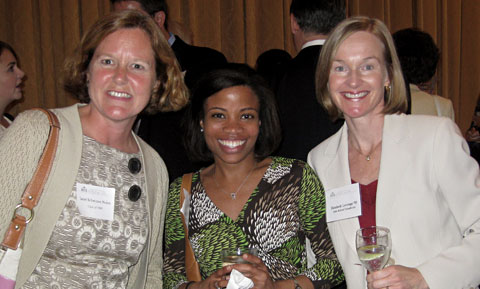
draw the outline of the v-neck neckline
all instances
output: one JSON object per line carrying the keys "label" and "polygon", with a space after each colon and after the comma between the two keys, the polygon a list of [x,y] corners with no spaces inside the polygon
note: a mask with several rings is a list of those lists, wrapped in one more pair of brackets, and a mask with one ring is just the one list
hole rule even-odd
{"label": "v-neck neckline", "polygon": [[264,178],[272,167],[275,161],[275,160],[272,156],[272,160],[265,171],[260,180],[256,186],[251,193],[249,197],[245,202],[242,207],[242,208],[239,213],[235,219],[232,218],[223,211],[217,205],[210,197],[207,193],[205,188],[201,180],[200,173],[200,171],[197,172],[198,183],[200,184],[201,188],[200,192],[204,194],[210,203],[220,212],[221,212],[221,215],[226,217],[233,221],[234,223],[238,223],[239,219],[240,220],[244,218],[242,217],[253,197],[257,196],[254,194],[260,190],[258,189],[264,180]]}

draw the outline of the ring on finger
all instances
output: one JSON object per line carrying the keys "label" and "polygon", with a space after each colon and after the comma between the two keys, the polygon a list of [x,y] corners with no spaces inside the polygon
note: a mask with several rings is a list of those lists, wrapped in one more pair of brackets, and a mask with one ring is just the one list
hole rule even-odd
{"label": "ring on finger", "polygon": [[214,284],[214,285],[216,289],[220,289],[222,288],[218,286],[218,282],[216,280]]}

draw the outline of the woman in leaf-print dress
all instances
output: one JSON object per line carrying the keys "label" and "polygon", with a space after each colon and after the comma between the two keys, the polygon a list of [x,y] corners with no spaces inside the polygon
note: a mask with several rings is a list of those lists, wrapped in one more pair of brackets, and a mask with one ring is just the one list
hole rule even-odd
{"label": "woman in leaf-print dress", "polygon": [[[202,282],[188,283],[185,270],[185,237],[179,208],[181,177],[172,183],[168,200],[165,232],[164,287],[186,289],[226,287],[230,270],[235,269],[252,280],[256,288],[329,288],[342,281],[343,275],[332,245],[325,221],[325,203],[323,187],[313,171],[306,163],[296,160],[269,156],[276,148],[280,139],[280,128],[272,93],[258,76],[248,68],[239,66],[211,72],[201,80],[194,91],[187,115],[186,145],[192,157],[201,160],[214,160],[213,164],[193,174],[188,224],[190,241],[202,275]],[[250,254],[243,255],[251,264],[238,264],[222,268],[221,249],[253,246],[258,249],[258,257]],[[312,267],[307,266],[306,237],[310,241],[312,250],[316,258]]]}

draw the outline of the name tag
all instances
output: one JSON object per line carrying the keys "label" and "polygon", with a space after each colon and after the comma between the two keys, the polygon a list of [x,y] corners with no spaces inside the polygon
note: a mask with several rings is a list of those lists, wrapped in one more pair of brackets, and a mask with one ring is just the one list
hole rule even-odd
{"label": "name tag", "polygon": [[327,208],[326,213],[327,222],[332,222],[336,221],[361,216],[360,188],[358,183],[354,183],[343,187],[333,189],[326,191],[326,204]]}
{"label": "name tag", "polygon": [[77,202],[77,206],[81,215],[86,217],[105,220],[109,221],[113,221],[114,217],[115,188],[108,188],[85,184],[78,183],[76,184]]}

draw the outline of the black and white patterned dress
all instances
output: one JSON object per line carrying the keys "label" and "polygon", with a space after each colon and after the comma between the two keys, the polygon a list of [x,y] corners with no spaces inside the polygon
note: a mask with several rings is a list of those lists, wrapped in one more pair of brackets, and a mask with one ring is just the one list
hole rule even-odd
{"label": "black and white patterned dress", "polygon": [[[223,249],[242,247],[256,247],[259,251],[258,255],[268,267],[273,280],[291,279],[299,275],[305,275],[319,288],[339,283],[343,278],[341,267],[336,258],[325,220],[325,201],[323,188],[314,171],[305,162],[279,157],[272,157],[272,162],[240,213],[237,219],[233,220],[216,207],[206,193],[199,178],[199,172],[194,174],[192,182],[192,194],[189,217],[189,238],[204,279],[223,266],[219,252]],[[181,177],[171,184],[167,206],[165,237],[164,274],[164,288],[175,288],[186,281],[184,248],[185,244],[184,231],[180,216],[179,205],[179,192],[181,184]],[[308,269],[305,246],[306,236],[310,241],[318,263]]]}
{"label": "black and white patterned dress", "polygon": [[[76,181],[69,198],[56,224],[46,248],[35,269],[22,288],[126,288],[129,267],[137,262],[146,242],[148,235],[148,214],[145,193],[142,193],[137,201],[131,201],[128,196],[129,190],[135,184],[144,192],[145,182],[145,175],[142,166],[134,174],[128,167],[129,162],[133,157],[144,163],[140,154],[128,154],[99,143],[84,135],[81,162]],[[78,183],[111,188],[115,189],[115,199],[113,221],[85,217],[81,215],[77,206],[77,196],[76,187]]]}

